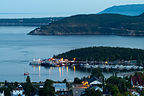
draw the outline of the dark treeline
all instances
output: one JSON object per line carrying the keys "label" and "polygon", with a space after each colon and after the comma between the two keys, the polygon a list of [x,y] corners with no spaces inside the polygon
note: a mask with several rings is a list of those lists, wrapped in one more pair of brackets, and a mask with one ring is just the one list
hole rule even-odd
{"label": "dark treeline", "polygon": [[139,63],[142,62],[140,63],[144,62],[144,50],[138,49],[123,48],[115,47],[87,47],[89,48],[84,48],[76,49],[60,54],[53,57],[56,58],[66,58],[72,60],[74,59],[72,58],[76,58],[76,60],[91,60],[100,61],[104,61],[109,60],[107,61],[123,60],[137,60]]}

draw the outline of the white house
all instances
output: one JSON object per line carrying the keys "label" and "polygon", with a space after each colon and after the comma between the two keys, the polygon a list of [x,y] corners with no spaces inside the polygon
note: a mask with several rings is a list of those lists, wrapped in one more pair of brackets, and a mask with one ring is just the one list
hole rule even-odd
{"label": "white house", "polygon": [[132,94],[134,96],[139,96],[141,95],[137,92],[133,91]]}
{"label": "white house", "polygon": [[1,93],[0,91],[0,96],[4,96],[4,91],[2,91]]}
{"label": "white house", "polygon": [[102,83],[96,80],[92,82],[91,81],[90,85],[101,85]]}
{"label": "white house", "polygon": [[99,90],[99,91],[103,92],[103,89],[97,86],[93,87],[91,87],[95,89],[95,91]]}
{"label": "white house", "polygon": [[25,95],[24,93],[23,95],[24,91],[21,85],[18,85],[20,86],[16,88],[11,92],[11,96],[19,96],[17,95],[25,96]]}
{"label": "white house", "polygon": [[66,84],[67,83],[54,83],[53,86],[55,88],[55,92],[62,91],[67,91],[68,90]]}

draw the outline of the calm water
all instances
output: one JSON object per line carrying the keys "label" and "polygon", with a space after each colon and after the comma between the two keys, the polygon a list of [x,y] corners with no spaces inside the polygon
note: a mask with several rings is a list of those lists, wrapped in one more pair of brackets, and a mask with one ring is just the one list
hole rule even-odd
{"label": "calm water", "polygon": [[[87,76],[90,74],[85,72],[80,72],[76,70],[71,69],[67,67],[48,68],[37,66],[30,66],[29,63],[32,59],[37,58],[47,58],[52,57],[55,53],[55,55],[72,49],[91,46],[110,46],[127,47],[144,49],[144,37],[132,37],[114,36],[110,36],[106,35],[104,36],[96,35],[98,36],[90,35],[69,36],[30,36],[25,34],[31,30],[35,28],[33,27],[0,27],[0,81],[8,80],[9,81],[25,81],[25,76],[23,76],[23,73],[27,71],[30,73],[31,80],[34,81],[44,81],[48,78],[54,80],[62,80],[64,79],[73,80],[74,77],[80,77]],[[109,74],[105,74],[105,76],[109,76]]]}

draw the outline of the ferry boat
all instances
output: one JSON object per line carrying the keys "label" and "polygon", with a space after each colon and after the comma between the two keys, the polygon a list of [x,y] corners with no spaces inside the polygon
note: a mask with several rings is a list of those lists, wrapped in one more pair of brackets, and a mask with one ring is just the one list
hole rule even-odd
{"label": "ferry boat", "polygon": [[55,67],[57,65],[53,62],[48,60],[43,60],[41,63],[42,67],[43,66]]}
{"label": "ferry boat", "polygon": [[41,65],[42,61],[39,59],[34,59],[32,60],[34,61],[30,62],[30,65]]}

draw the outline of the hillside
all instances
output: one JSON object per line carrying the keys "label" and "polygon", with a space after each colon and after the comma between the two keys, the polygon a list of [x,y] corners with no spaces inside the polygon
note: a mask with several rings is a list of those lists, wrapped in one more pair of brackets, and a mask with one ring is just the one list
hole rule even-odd
{"label": "hillside", "polygon": [[53,22],[46,26],[42,26],[39,28],[37,28],[29,33],[27,34],[32,35],[114,35],[139,36],[144,36],[144,16],[143,14],[139,16],[128,16],[116,14],[91,14],[89,15],[77,15],[69,17],[67,17],[58,21]]}
{"label": "hillside", "polygon": [[105,11],[100,12],[99,14],[111,13],[116,14],[126,15],[133,16],[137,16],[143,13],[144,11],[144,4],[133,4],[131,5],[127,5],[113,6],[104,10]]}
{"label": "hillside", "polygon": [[144,64],[144,50],[138,49],[123,48],[115,47],[89,47],[85,48],[76,49],[60,54],[53,57],[55,58],[66,58],[72,60],[74,59],[72,58],[76,58],[76,60],[85,60],[83,61],[88,60],[103,61],[109,60],[107,61],[123,60],[137,60],[139,62]]}

